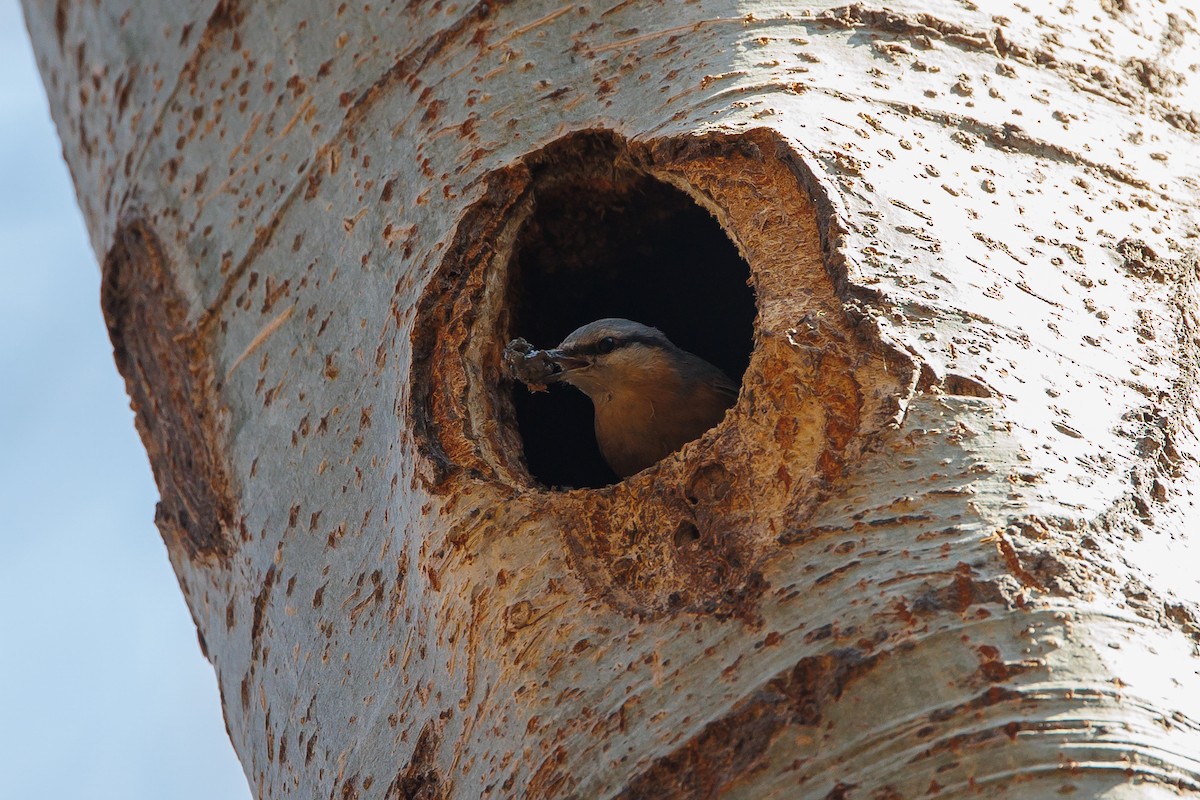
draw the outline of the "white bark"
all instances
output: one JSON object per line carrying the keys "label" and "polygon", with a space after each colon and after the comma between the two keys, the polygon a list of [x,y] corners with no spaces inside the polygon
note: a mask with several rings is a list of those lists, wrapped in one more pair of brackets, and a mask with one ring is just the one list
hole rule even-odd
{"label": "white bark", "polygon": [[[158,521],[221,687],[229,731],[257,797],[1050,797],[1160,797],[1200,789],[1200,677],[1196,530],[1196,267],[1198,19],[1184,4],[1105,0],[1030,10],[1018,4],[904,0],[881,7],[766,2],[441,3],[328,7],[317,3],[41,3],[25,0],[28,21],[95,250],[105,263],[105,309],[163,497]],[[512,243],[556,174],[574,170],[586,180],[648,174],[681,188],[715,216],[746,258],[758,301],[753,350],[739,402],[722,425],[666,461],[612,488],[548,491],[526,473],[498,354],[510,331]]]}

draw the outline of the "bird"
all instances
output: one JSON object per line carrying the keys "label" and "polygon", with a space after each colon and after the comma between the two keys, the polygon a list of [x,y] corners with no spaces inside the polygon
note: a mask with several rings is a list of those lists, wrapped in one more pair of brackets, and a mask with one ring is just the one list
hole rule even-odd
{"label": "bird", "polygon": [[545,351],[555,371],[546,381],[567,383],[589,396],[594,408],[594,431],[601,454],[610,467],[622,479],[645,469],[718,424],[737,399],[738,387],[723,371],[701,358],[674,345],[660,330],[628,319],[607,317],[581,326],[566,337],[556,349]]}

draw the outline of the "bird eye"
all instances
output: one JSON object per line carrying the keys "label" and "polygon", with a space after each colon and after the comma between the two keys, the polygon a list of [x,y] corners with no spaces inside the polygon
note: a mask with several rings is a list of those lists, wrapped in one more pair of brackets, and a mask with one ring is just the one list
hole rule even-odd
{"label": "bird eye", "polygon": [[603,337],[597,344],[597,351],[601,354],[606,354],[610,353],[615,349],[616,343],[614,337]]}

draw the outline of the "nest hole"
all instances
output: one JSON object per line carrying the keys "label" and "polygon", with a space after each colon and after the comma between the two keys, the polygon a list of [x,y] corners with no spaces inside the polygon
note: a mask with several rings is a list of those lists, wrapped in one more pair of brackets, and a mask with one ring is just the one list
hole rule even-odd
{"label": "nest hole", "polygon": [[[581,325],[603,317],[623,317],[659,328],[677,345],[713,363],[739,384],[750,359],[756,306],[748,265],[714,217],[687,193],[625,162],[621,146],[610,137],[583,133],[558,145],[531,166],[532,209],[518,233],[509,267],[508,310],[510,334],[528,339],[540,348],[552,347]],[[532,393],[518,384],[511,399],[530,475],[548,487],[601,487],[619,480],[601,456],[594,434],[592,402],[581,392],[567,385],[552,386],[549,392]]]}

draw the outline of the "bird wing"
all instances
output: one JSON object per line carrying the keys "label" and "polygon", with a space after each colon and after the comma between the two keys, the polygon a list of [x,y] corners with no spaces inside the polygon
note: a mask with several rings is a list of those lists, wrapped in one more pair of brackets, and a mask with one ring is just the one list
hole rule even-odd
{"label": "bird wing", "polygon": [[720,394],[729,398],[731,402],[737,399],[739,392],[739,388],[722,372],[719,380],[714,380],[712,386]]}
{"label": "bird wing", "polygon": [[728,398],[730,406],[737,399],[739,392],[739,386],[726,375],[722,370],[708,362],[690,353],[683,351],[692,368],[692,373],[711,389],[723,397]]}

